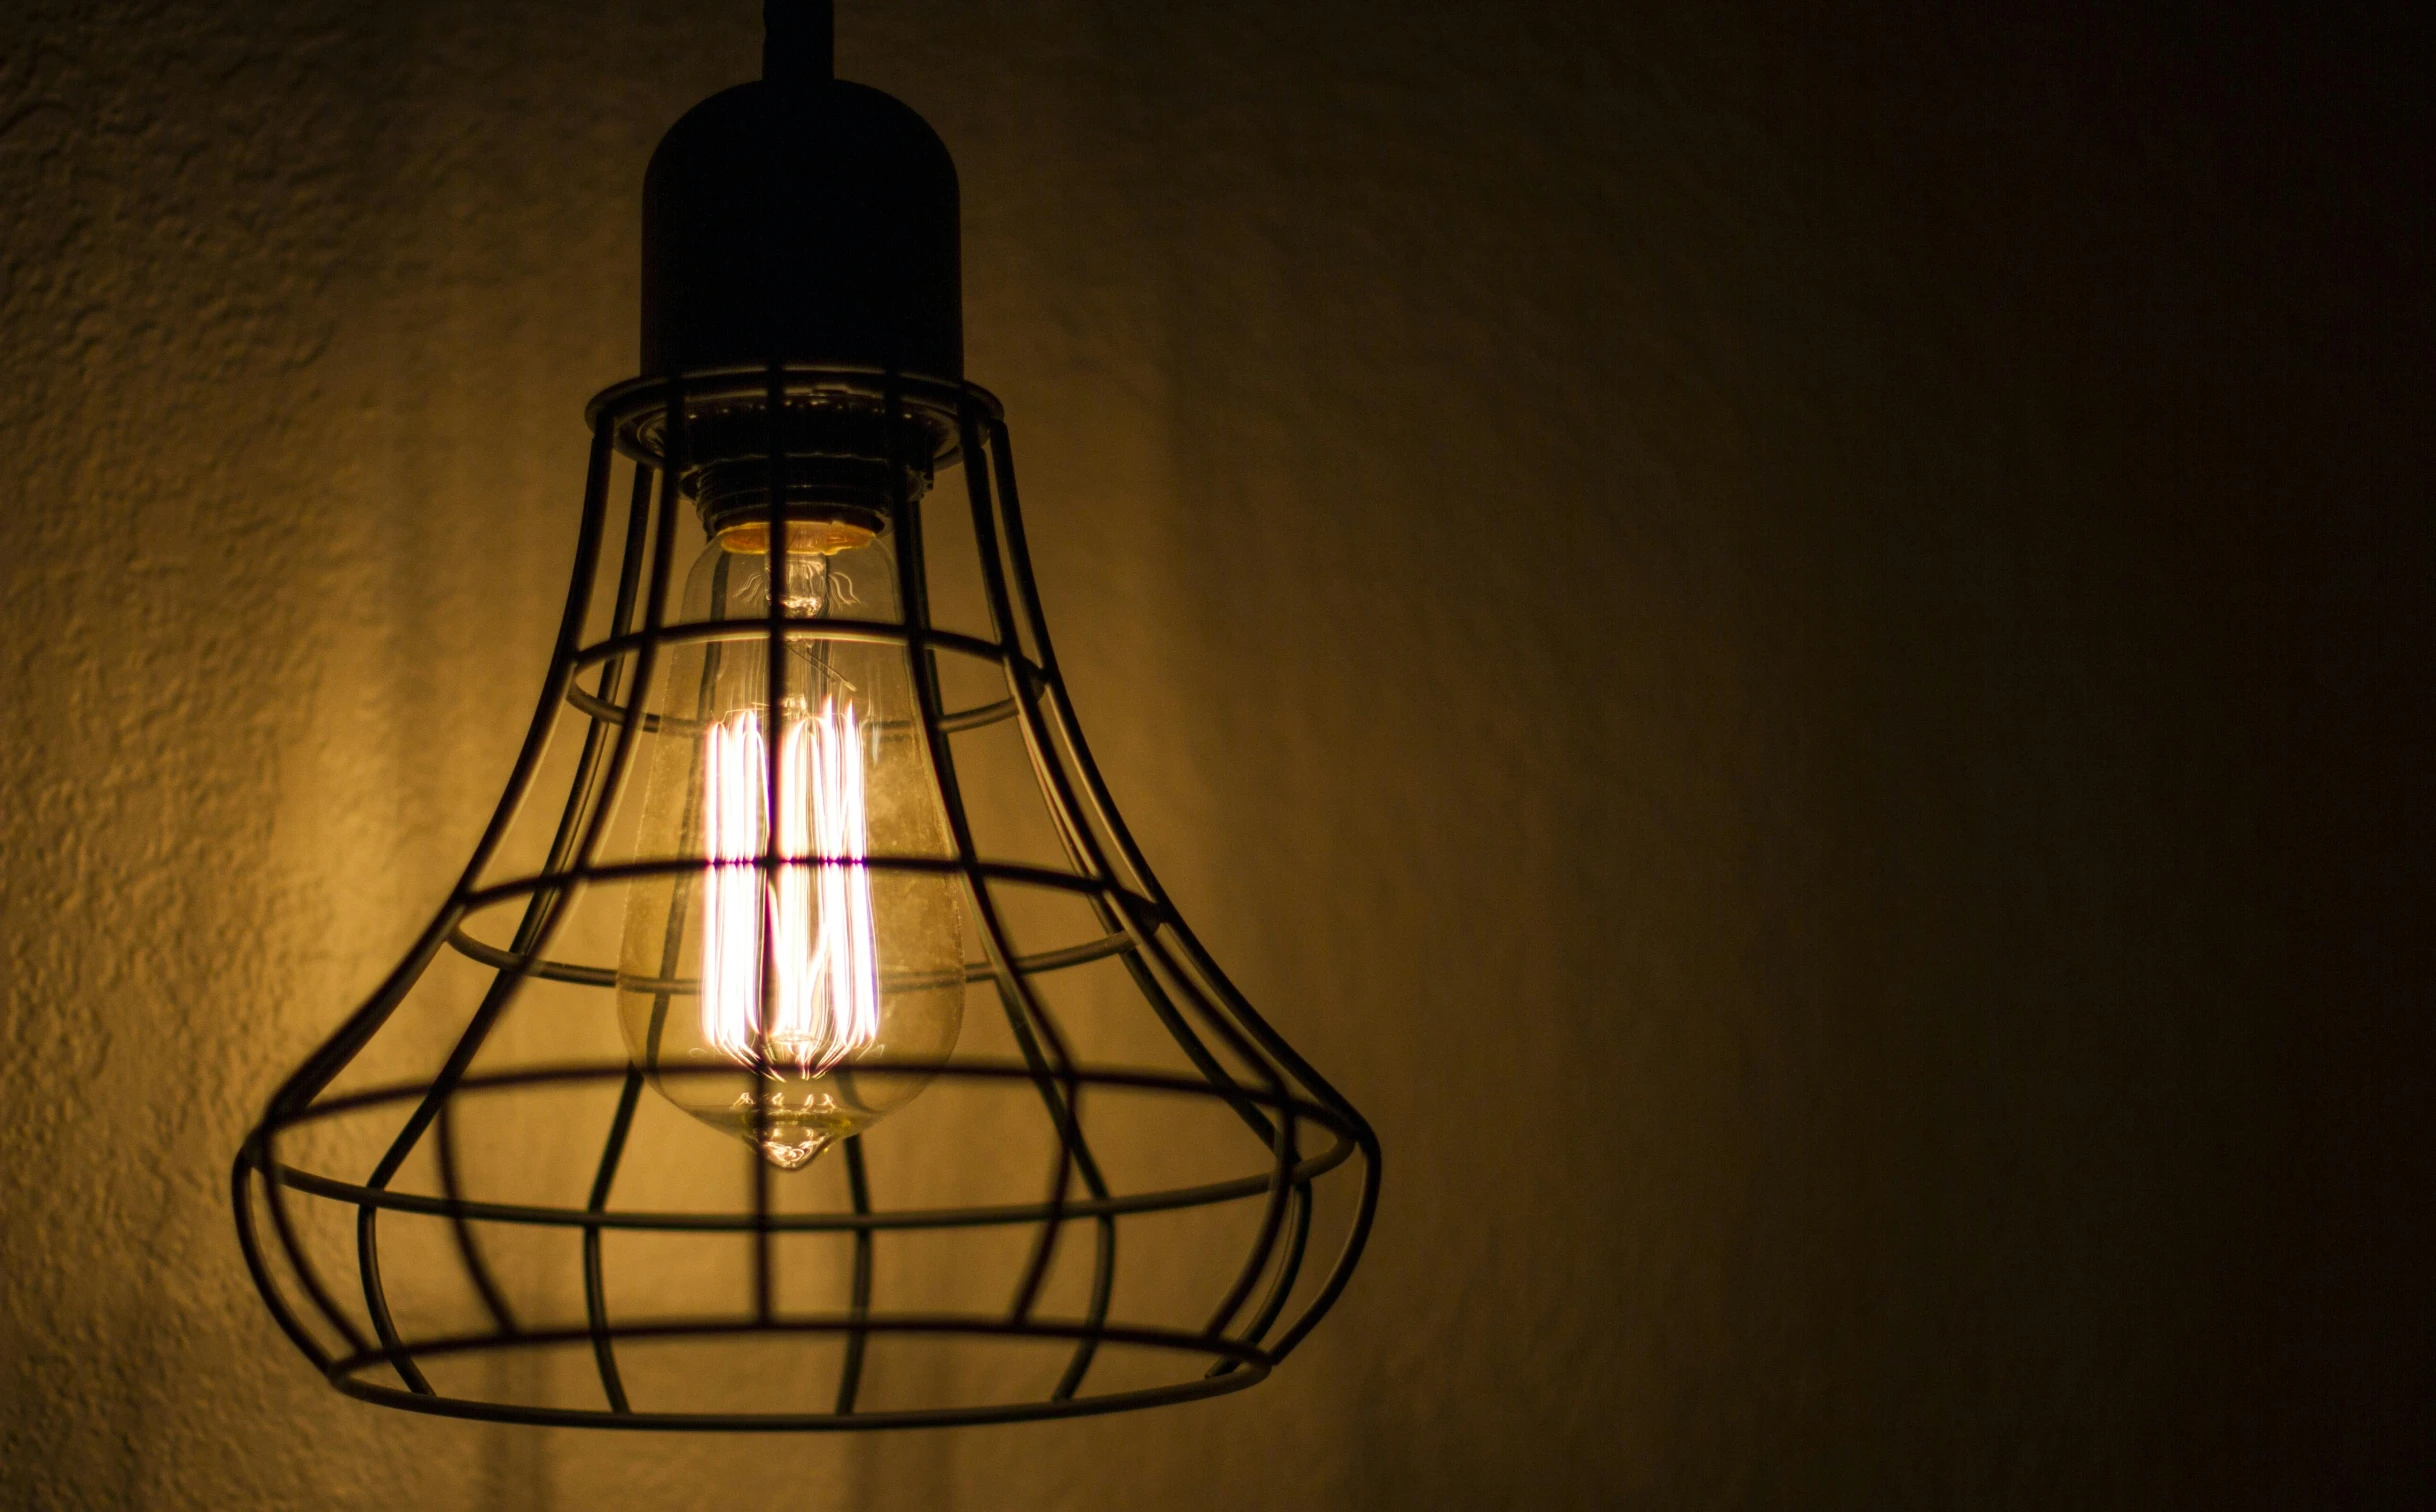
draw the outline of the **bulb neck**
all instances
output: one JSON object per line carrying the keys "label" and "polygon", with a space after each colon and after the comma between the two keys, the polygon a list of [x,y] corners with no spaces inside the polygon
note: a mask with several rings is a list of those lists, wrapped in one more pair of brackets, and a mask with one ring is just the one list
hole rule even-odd
{"label": "bulb neck", "polygon": [[[871,544],[878,533],[853,523],[815,520],[789,520],[784,523],[783,550],[791,558],[827,557]],[[758,556],[767,555],[769,532],[766,521],[730,524],[713,538],[718,548],[731,555]]]}

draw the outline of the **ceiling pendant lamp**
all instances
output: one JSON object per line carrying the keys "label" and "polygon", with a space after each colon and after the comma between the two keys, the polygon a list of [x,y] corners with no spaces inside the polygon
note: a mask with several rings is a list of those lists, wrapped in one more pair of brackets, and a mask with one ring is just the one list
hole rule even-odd
{"label": "ceiling pendant lamp", "polygon": [[963,377],[957,186],[949,153],[916,113],[882,92],[832,79],[829,6],[769,0],[763,78],[700,103],[660,141],[645,181],[641,376],[597,395],[572,586],[538,708],[496,813],[440,913],[369,999],[276,1092],[233,1166],[238,1233],[256,1284],[286,1335],[342,1393],[409,1410],[542,1425],[785,1430],[968,1424],[1106,1412],[1232,1392],[1260,1381],[1331,1308],[1360,1254],[1377,1198],[1379,1148],[1362,1118],[1243,1000],[1195,940],[1137,851],[1084,745],[1037,600],[1001,405]]}

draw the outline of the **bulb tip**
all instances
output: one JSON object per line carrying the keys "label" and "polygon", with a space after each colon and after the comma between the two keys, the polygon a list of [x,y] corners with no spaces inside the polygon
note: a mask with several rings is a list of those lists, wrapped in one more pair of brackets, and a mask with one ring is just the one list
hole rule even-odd
{"label": "bulb tip", "polygon": [[783,1171],[794,1171],[806,1167],[835,1142],[835,1136],[825,1131],[792,1131],[785,1135],[774,1132],[753,1142],[759,1154],[772,1166]]}

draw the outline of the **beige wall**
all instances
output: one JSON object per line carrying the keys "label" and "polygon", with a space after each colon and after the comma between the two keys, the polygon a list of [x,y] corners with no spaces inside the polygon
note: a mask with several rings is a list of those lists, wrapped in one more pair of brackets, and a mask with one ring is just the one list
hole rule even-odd
{"label": "beige wall", "polygon": [[453,878],[521,732],[565,579],[589,393],[631,369],[637,185],[652,140],[692,100],[752,68],[751,4],[34,4],[0,39],[0,405],[19,482],[1,518],[0,1500],[14,1506],[1061,1508],[2223,1504],[2406,1483],[2426,1305],[2391,1197],[2424,1203],[2404,920],[2391,861],[2425,822],[2424,772],[2384,725],[2424,694],[2403,663],[2426,599],[2426,474],[2403,449],[2430,329],[2405,39],[2263,28],[1781,20],[1701,6],[846,4],[842,71],[900,94],[938,125],[964,175],[971,372],[1009,402],[1044,586],[1086,724],[1151,857],[1237,980],[1378,1125],[1389,1177],[1373,1251],[1337,1315],[1274,1382],[1217,1404],[1066,1426],[782,1444],[483,1429],[354,1406],[314,1381],[253,1299],[230,1237],[223,1163],[274,1083],[386,967]]}

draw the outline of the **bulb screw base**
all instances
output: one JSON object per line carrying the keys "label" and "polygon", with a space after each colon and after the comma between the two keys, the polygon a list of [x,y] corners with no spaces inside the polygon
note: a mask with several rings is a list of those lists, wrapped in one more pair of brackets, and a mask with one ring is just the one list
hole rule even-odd
{"label": "bulb screw base", "polygon": [[[789,521],[828,522],[876,534],[888,524],[899,489],[891,486],[887,421],[883,414],[860,406],[808,403],[786,405],[779,423],[781,512]],[[707,535],[716,536],[731,528],[767,522],[771,428],[762,405],[737,405],[688,416],[689,449],[695,460],[679,481],[698,509]],[[919,500],[931,486],[936,453],[944,438],[909,425],[910,456],[903,462],[899,486],[906,501]]]}

